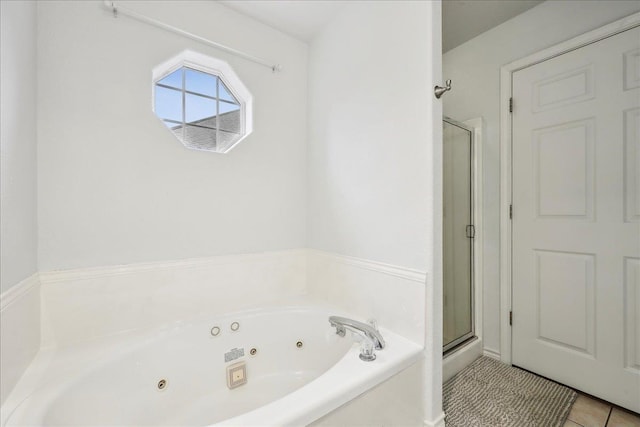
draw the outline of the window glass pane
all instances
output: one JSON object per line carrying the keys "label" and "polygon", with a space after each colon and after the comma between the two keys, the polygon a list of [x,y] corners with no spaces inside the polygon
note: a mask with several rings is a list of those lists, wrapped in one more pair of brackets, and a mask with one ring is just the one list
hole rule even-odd
{"label": "window glass pane", "polygon": [[208,98],[190,94],[186,94],[185,104],[186,112],[186,122],[191,123],[197,122],[199,125],[211,127],[215,127],[216,115],[216,101]]}
{"label": "window glass pane", "polygon": [[240,110],[240,105],[228,103],[229,102],[220,101],[219,104],[219,110],[220,114],[222,114],[233,111],[237,111]]}
{"label": "window glass pane", "polygon": [[180,68],[159,81],[158,83],[169,86],[174,87],[178,89],[182,89],[182,72],[183,68]]}
{"label": "window glass pane", "polygon": [[168,119],[182,122],[182,93],[176,90],[164,88],[159,86],[155,86],[155,112],[157,116],[163,119]]}
{"label": "window glass pane", "polygon": [[195,149],[212,151],[216,151],[217,147],[216,140],[216,129],[211,129],[186,125],[183,142],[186,147]]}
{"label": "window glass pane", "polygon": [[218,131],[218,136],[219,140],[217,142],[217,147],[218,151],[223,151],[227,149],[235,143],[240,138],[239,134],[222,131]]}
{"label": "window glass pane", "polygon": [[224,113],[221,113],[218,117],[219,128],[231,132],[240,133],[241,129],[241,123],[240,110],[236,108],[236,110]]}
{"label": "window glass pane", "polygon": [[225,85],[222,80],[220,80],[219,91],[219,98],[225,100],[230,101],[235,103],[239,103],[238,102]]}
{"label": "window glass pane", "polygon": [[185,67],[186,76],[185,74],[186,90],[214,97],[216,97],[216,84],[217,76],[212,75],[186,68]]}

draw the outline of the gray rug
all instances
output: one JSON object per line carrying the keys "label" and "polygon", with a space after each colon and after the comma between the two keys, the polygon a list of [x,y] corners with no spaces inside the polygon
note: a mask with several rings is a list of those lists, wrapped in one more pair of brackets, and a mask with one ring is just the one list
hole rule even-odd
{"label": "gray rug", "polygon": [[444,407],[447,427],[561,427],[565,420],[577,395],[573,390],[517,368],[512,367],[487,357],[481,357],[444,384],[443,391]]}

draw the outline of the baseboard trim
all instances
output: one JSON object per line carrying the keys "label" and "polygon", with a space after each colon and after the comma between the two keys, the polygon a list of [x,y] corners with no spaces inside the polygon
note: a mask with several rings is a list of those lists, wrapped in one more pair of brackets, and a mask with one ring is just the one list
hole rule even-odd
{"label": "baseboard trim", "polygon": [[487,357],[489,357],[499,361],[501,360],[501,354],[498,352],[497,351],[485,348],[483,351],[483,355]]}
{"label": "baseboard trim", "polygon": [[330,259],[336,262],[392,276],[402,278],[408,280],[422,283],[426,283],[426,272],[406,267],[393,265],[371,260],[353,257],[312,249],[308,249],[308,254]]}
{"label": "baseboard trim", "polygon": [[288,250],[247,254],[225,255],[169,261],[129,264],[51,271],[40,273],[40,282],[44,285],[70,281],[94,279],[114,276],[135,274],[149,271],[194,269],[217,265],[252,262],[257,262],[275,257],[281,257],[285,255],[297,255],[304,256],[306,249],[294,249]]}
{"label": "baseboard trim", "polygon": [[0,295],[0,312],[4,311],[8,307],[12,304],[17,301],[34,288],[38,286],[40,282],[38,273],[35,273],[23,280]]}
{"label": "baseboard trim", "polygon": [[431,421],[424,420],[423,422],[423,426],[426,427],[445,427],[445,414],[443,411],[435,420]]}

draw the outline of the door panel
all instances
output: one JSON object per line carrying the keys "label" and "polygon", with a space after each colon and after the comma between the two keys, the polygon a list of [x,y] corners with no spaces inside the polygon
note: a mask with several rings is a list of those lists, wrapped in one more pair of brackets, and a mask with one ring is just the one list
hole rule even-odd
{"label": "door panel", "polygon": [[632,370],[637,373],[640,373],[640,258],[625,258],[625,265],[625,328],[626,332],[625,341],[625,347],[626,351],[625,358],[625,367]]}
{"label": "door panel", "polygon": [[640,87],[640,49],[633,49],[629,51],[624,53],[624,89],[628,90]]}
{"label": "door panel", "polygon": [[[537,217],[573,218],[592,219],[593,215],[593,175],[594,171],[593,138],[594,126],[593,119],[586,119],[534,131],[533,136],[535,170],[534,182],[537,207]],[[565,161],[572,158],[571,162]]]}
{"label": "door panel", "polygon": [[[537,274],[536,284],[539,301],[537,316],[539,320],[539,338],[550,343],[588,355],[594,356],[594,343],[595,305],[593,288],[595,259],[593,254],[585,254],[535,250],[536,264],[535,269]],[[573,310],[566,310],[567,305],[571,305]]]}
{"label": "door panel", "polygon": [[625,187],[625,222],[636,222],[640,221],[640,108],[633,108],[625,112],[625,118],[624,122],[625,126],[624,142],[625,148],[625,167],[626,171],[624,189]]}
{"label": "door panel", "polygon": [[640,408],[640,269],[640,28],[635,28],[516,72],[512,81],[514,108],[512,117],[513,135],[513,209],[512,236],[513,298],[512,361],[517,365],[638,412]]}
{"label": "door panel", "polygon": [[574,70],[558,73],[534,83],[533,87],[534,95],[533,111],[536,112],[557,108],[574,103],[594,98],[595,95],[593,83],[593,64],[589,64],[585,66]]}

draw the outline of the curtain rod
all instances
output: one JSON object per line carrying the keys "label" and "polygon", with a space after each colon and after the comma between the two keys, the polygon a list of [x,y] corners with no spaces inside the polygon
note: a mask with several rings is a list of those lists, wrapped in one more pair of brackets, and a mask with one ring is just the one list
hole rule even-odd
{"label": "curtain rod", "polygon": [[261,65],[268,67],[273,72],[282,71],[282,66],[279,64],[273,64],[266,60],[243,52],[205,38],[188,32],[134,11],[130,9],[123,7],[116,2],[109,0],[104,0],[105,7],[113,12],[114,18],[117,18],[119,14],[125,15],[137,20],[183,36],[243,58]]}

